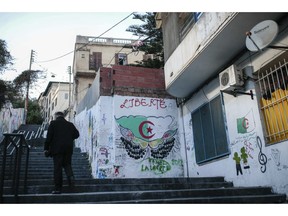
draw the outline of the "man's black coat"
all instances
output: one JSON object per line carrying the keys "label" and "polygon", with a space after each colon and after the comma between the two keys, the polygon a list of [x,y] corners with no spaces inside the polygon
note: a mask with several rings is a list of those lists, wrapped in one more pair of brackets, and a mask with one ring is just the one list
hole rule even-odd
{"label": "man's black coat", "polygon": [[74,124],[64,119],[64,117],[59,117],[55,120],[51,121],[51,122],[48,128],[47,136],[44,147],[44,150],[48,150],[51,155],[70,153],[71,155],[73,152],[73,141],[79,137],[79,132],[74,125]]}

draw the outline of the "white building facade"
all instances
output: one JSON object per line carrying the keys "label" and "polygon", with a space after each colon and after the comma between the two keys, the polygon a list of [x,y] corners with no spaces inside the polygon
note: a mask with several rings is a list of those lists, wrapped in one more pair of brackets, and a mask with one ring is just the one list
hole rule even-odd
{"label": "white building facade", "polygon": [[[158,13],[156,19],[163,32],[165,60],[165,82],[167,92],[177,98],[179,130],[179,140],[184,146],[187,159],[184,163],[184,176],[195,177],[224,176],[227,181],[233,181],[235,186],[271,186],[275,192],[288,194],[288,69],[288,56],[287,52],[288,36],[288,18],[287,13]],[[259,44],[260,50],[250,51],[246,46],[247,35],[256,25],[267,20],[265,26],[250,33],[254,36],[261,32],[266,32],[263,37],[268,37],[269,44]],[[278,26],[277,32],[273,31],[274,21]],[[266,40],[259,35],[257,42]],[[271,33],[276,38],[269,38]]]}
{"label": "white building facade", "polygon": [[38,102],[40,106],[42,111],[43,123],[48,123],[52,120],[55,113],[56,112],[60,111],[68,114],[67,117],[68,120],[69,110],[69,104],[71,104],[71,92],[69,95],[69,91],[72,89],[71,86],[72,84],[68,82],[54,82],[50,81],[47,86],[45,90],[40,96],[38,100]]}
{"label": "white building facade", "polygon": [[137,51],[133,52],[133,47],[137,40],[114,38],[103,38],[77,35],[75,45],[73,64],[72,70],[73,78],[73,101],[75,108],[79,103],[83,99],[85,95],[95,78],[96,74],[100,67],[110,67],[114,65],[127,65],[136,63],[138,61],[142,61],[144,53],[141,51]]}

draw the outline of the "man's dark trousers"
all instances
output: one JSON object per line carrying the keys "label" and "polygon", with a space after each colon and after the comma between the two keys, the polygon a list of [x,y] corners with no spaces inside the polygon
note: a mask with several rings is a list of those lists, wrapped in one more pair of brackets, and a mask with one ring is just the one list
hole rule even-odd
{"label": "man's dark trousers", "polygon": [[54,178],[55,190],[60,191],[61,191],[63,183],[62,167],[64,169],[70,185],[71,178],[74,178],[73,174],[72,165],[71,167],[72,154],[65,153],[67,154],[57,154],[53,156],[54,168]]}

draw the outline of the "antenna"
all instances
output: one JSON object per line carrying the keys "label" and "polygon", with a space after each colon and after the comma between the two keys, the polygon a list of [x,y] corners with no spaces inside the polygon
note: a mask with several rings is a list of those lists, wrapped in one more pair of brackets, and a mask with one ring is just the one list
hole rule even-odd
{"label": "antenna", "polygon": [[272,20],[266,20],[261,22],[256,25],[248,32],[246,32],[247,37],[246,38],[246,46],[250,51],[255,52],[260,51],[271,44],[276,37],[278,33],[278,26],[276,22]]}

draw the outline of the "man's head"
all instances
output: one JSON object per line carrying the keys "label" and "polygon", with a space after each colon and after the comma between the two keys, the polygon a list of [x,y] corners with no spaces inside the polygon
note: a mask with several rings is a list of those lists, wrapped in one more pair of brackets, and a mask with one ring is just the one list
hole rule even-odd
{"label": "man's head", "polygon": [[60,112],[56,112],[54,115],[56,120],[58,117],[64,117],[64,113],[59,111]]}

